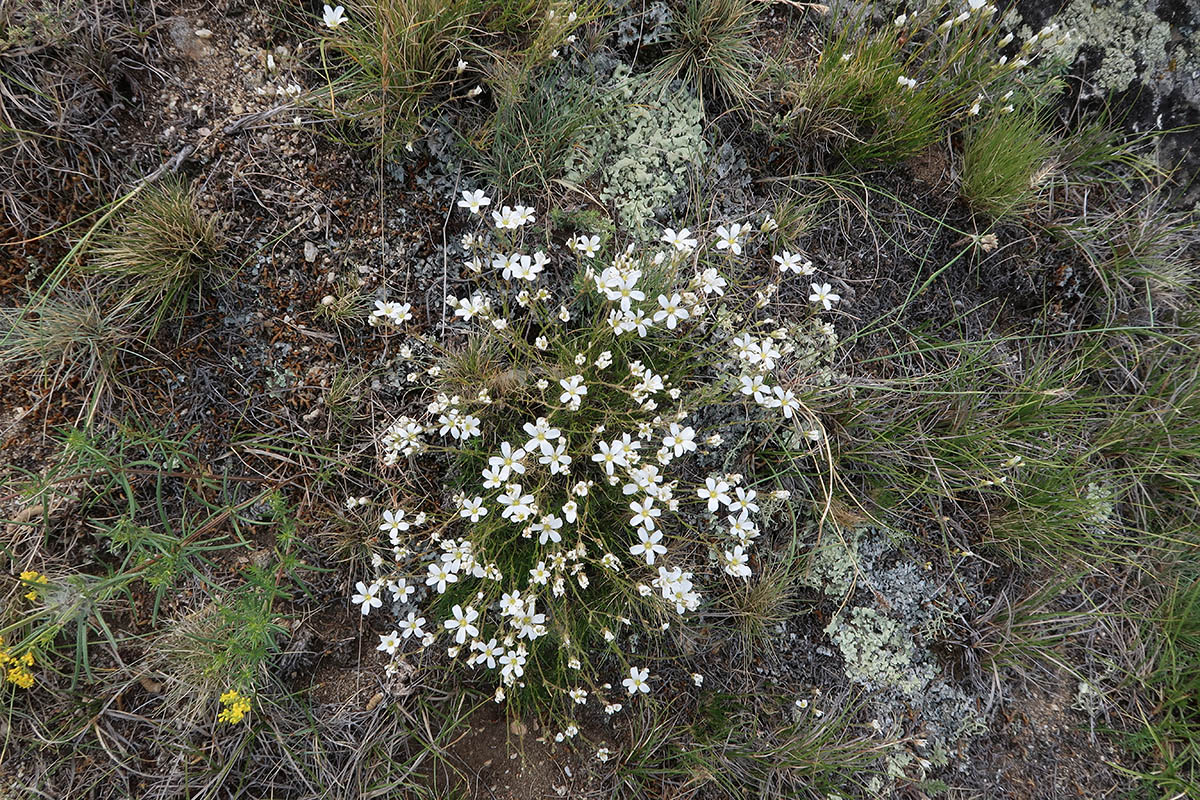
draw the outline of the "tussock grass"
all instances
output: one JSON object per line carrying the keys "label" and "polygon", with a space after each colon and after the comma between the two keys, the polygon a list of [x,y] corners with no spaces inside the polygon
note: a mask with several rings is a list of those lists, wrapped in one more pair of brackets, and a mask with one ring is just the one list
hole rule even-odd
{"label": "tussock grass", "polygon": [[219,267],[219,255],[222,245],[216,218],[200,211],[190,187],[175,178],[168,178],[141,189],[97,236],[91,253],[76,265],[77,272],[96,276],[109,304],[118,309],[130,320],[139,320],[146,337],[152,337],[164,321],[178,316],[186,306],[188,297],[205,275]]}
{"label": "tussock grass", "polygon": [[10,370],[30,369],[41,382],[60,385],[70,377],[92,387],[88,406],[94,408],[109,389],[119,385],[120,356],[138,342],[138,331],[123,308],[105,308],[92,290],[85,288],[65,291],[32,303],[29,307],[0,309],[0,363]]}
{"label": "tussock grass", "polygon": [[1011,113],[993,114],[980,124],[968,128],[964,139],[961,193],[965,200],[974,208],[998,219],[1020,214],[1032,205],[1038,194],[1040,173],[1051,152],[1051,145],[1036,111],[1022,108]]}
{"label": "tussock grass", "polygon": [[749,0],[682,0],[675,6],[672,33],[662,58],[652,69],[651,75],[665,89],[672,79],[680,77],[698,91],[702,101],[717,96],[734,108],[749,106],[756,96],[755,79],[758,71],[760,58],[754,36],[754,21],[758,6]]}
{"label": "tussock grass", "polygon": [[1099,210],[1083,209],[1065,216],[1050,227],[1051,233],[1072,247],[1090,269],[1092,278],[1099,289],[1106,317],[1111,320],[1136,318],[1140,323],[1167,322],[1187,322],[1195,319],[1198,268],[1200,256],[1196,248],[1198,222],[1194,214],[1170,211],[1167,207],[1168,199],[1161,188],[1151,188],[1135,200]]}
{"label": "tussock grass", "polygon": [[547,196],[552,183],[561,178],[576,142],[590,130],[605,112],[611,100],[585,83],[576,79],[564,79],[554,73],[531,76],[524,88],[499,99],[497,109],[466,142],[467,159],[485,185],[498,187],[505,195],[518,197]]}
{"label": "tussock grass", "polygon": [[383,0],[347,6],[348,21],[321,41],[330,112],[347,116],[363,127],[380,147],[380,152],[389,155],[418,137],[422,118],[446,98],[444,90],[452,83],[457,62],[465,53],[472,22],[473,4],[468,0]]}
{"label": "tussock grass", "polygon": [[[860,737],[854,729],[853,717],[857,705],[845,697],[822,718],[806,717],[797,721],[785,721],[796,709],[770,709],[779,715],[775,725],[763,726],[764,710],[749,700],[718,691],[705,690],[695,708],[684,707],[683,702],[648,704],[632,718],[629,745],[615,762],[616,797],[632,799],[653,796],[671,796],[690,791],[721,798],[768,797],[822,798],[833,792],[862,791],[875,771],[879,754],[889,746]],[[781,699],[790,708],[790,697]]]}
{"label": "tussock grass", "polygon": [[840,152],[852,165],[899,161],[923,151],[939,138],[943,120],[955,98],[926,77],[913,90],[898,83],[899,77],[917,78],[919,65],[904,52],[898,38],[885,32],[864,38],[853,26],[848,26],[826,43],[820,56],[787,94],[794,94],[794,104],[775,122],[784,137],[814,150]]}
{"label": "tussock grass", "polygon": [[1141,717],[1141,725],[1125,738],[1125,744],[1134,752],[1152,759],[1154,769],[1130,771],[1139,781],[1138,797],[1192,797],[1200,788],[1200,712],[1195,701],[1200,694],[1200,582],[1193,553],[1185,569],[1174,577],[1160,606],[1147,625],[1146,633],[1154,645],[1146,672],[1141,678],[1150,708]]}

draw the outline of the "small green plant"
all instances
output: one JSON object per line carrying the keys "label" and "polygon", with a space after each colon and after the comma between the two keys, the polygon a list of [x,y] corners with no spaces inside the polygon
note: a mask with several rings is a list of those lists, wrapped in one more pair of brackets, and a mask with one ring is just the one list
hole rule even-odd
{"label": "small green plant", "polygon": [[757,4],[748,0],[681,0],[673,11],[673,21],[663,57],[652,69],[653,79],[664,91],[672,80],[680,77],[704,99],[716,95],[735,107],[751,105],[756,94],[755,80],[759,61],[758,49],[754,37],[754,22]]}
{"label": "small green plant", "polygon": [[962,195],[971,206],[996,218],[1003,218],[1020,214],[1034,202],[1039,192],[1039,179],[1051,151],[1051,145],[1038,113],[1032,109],[1022,108],[1006,113],[993,113],[979,123],[967,127],[963,143]]}

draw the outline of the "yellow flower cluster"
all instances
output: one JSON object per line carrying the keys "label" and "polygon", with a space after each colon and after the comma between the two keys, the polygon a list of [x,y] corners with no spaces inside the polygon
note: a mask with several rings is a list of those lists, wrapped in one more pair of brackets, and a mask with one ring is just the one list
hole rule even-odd
{"label": "yellow flower cluster", "polygon": [[251,708],[250,700],[234,688],[221,695],[220,701],[224,707],[218,714],[218,721],[234,724],[241,722],[245,715]]}
{"label": "yellow flower cluster", "polygon": [[24,596],[31,601],[35,601],[38,597],[39,587],[47,585],[48,581],[48,577],[35,571],[29,570],[21,572],[20,577],[21,581],[32,586]]}
{"label": "yellow flower cluster", "polygon": [[30,650],[19,656],[14,656],[5,645],[4,640],[0,636],[0,668],[5,679],[23,689],[28,689],[33,685],[34,676],[30,668],[34,662],[33,654]]}

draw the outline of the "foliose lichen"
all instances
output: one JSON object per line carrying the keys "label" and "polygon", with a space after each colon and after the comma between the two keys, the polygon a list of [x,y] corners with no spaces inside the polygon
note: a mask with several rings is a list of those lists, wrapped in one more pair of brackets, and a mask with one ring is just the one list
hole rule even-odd
{"label": "foliose lichen", "polygon": [[[826,529],[814,550],[805,582],[831,597],[852,602],[834,617],[825,630],[843,657],[847,679],[865,689],[875,728],[886,738],[899,741],[918,733],[923,744],[914,754],[924,770],[948,765],[952,753],[967,739],[986,728],[971,696],[946,676],[928,645],[965,602],[924,566],[911,560],[898,545],[901,534],[865,526],[854,529]],[[884,753],[883,771],[890,774],[914,761],[902,749]],[[886,788],[881,780],[877,790]]]}
{"label": "foliose lichen", "polygon": [[597,198],[614,206],[622,224],[637,232],[644,232],[648,221],[686,188],[690,171],[706,152],[702,128],[702,108],[699,98],[689,90],[678,86],[664,92],[655,91],[645,78],[631,76],[629,67],[622,65],[615,69],[609,84],[617,93],[617,102],[576,147],[566,166],[566,180],[581,184],[590,175],[599,185]]}

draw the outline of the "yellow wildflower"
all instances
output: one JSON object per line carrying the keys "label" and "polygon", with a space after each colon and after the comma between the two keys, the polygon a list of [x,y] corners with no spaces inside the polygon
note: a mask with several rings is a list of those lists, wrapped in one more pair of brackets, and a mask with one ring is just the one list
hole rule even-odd
{"label": "yellow wildflower", "polygon": [[48,577],[35,571],[27,570],[20,573],[20,579],[27,584],[33,584],[32,588],[23,596],[32,601],[38,599],[38,586],[44,586],[48,584]]}
{"label": "yellow wildflower", "polygon": [[220,701],[225,707],[218,714],[218,721],[234,724],[241,722],[251,707],[250,700],[234,688],[221,695]]}

